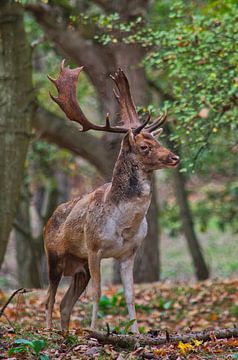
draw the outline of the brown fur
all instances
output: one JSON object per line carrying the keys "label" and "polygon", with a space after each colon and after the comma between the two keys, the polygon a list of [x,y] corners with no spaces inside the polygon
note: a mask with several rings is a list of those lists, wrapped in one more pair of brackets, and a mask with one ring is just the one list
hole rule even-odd
{"label": "brown fur", "polygon": [[[50,328],[52,324],[52,313],[55,293],[61,276],[72,276],[72,284],[61,303],[61,324],[64,329],[68,327],[71,310],[73,305],[86,286],[91,274],[93,282],[94,296],[94,313],[92,322],[94,326],[98,299],[100,295],[100,260],[104,257],[113,257],[119,259],[123,267],[132,260],[146,233],[145,215],[149,206],[151,194],[151,179],[153,171],[161,168],[175,166],[179,159],[168,150],[160,145],[151,134],[141,133],[136,136],[129,132],[123,140],[120,153],[113,172],[112,182],[103,185],[91,193],[59,206],[47,223],[44,234],[45,248],[48,260],[50,286],[47,301],[47,323]],[[124,276],[124,282],[127,287],[125,278],[132,272],[131,264]],[[130,299],[130,287],[125,290]]]}

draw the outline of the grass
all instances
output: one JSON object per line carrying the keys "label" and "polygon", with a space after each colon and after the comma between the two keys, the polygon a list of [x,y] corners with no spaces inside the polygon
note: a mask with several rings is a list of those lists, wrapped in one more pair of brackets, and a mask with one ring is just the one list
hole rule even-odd
{"label": "grass", "polygon": [[[238,234],[224,233],[219,232],[215,229],[209,229],[208,233],[202,233],[198,234],[203,253],[210,269],[212,278],[234,278],[238,276],[238,259],[237,255],[238,251]],[[169,238],[166,236],[161,236],[161,245],[162,279],[181,280],[194,280],[194,273],[192,261],[188,249],[185,238],[182,235],[177,238]]]}

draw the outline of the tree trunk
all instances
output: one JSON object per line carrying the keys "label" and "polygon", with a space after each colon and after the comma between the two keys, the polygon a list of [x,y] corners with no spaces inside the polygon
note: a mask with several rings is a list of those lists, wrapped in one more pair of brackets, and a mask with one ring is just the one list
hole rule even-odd
{"label": "tree trunk", "polygon": [[[186,180],[183,174],[179,171],[180,167],[179,167],[174,170],[173,175],[174,189],[182,223],[183,230],[187,243],[193,262],[196,276],[198,280],[206,280],[209,276],[209,270],[202,253],[200,245],[194,229],[193,219],[191,210],[189,204],[186,188]],[[171,133],[169,126],[165,126],[165,131],[167,135],[167,141],[168,145],[172,151],[179,155],[179,149],[174,149],[174,143],[168,139]]]}
{"label": "tree trunk", "polygon": [[26,40],[23,23],[23,16],[21,6],[12,0],[3,0],[0,5],[0,51],[1,55],[0,66],[0,83],[1,103],[0,126],[0,190],[0,267],[3,261],[13,220],[15,215],[24,168],[24,163],[30,135],[30,125],[33,109],[33,92],[31,78],[31,69],[30,50]]}
{"label": "tree trunk", "polygon": [[[158,205],[156,195],[156,191],[153,191],[153,194],[149,210],[147,216],[148,228],[148,232],[146,237],[143,242],[141,247],[139,250],[135,260],[134,279],[136,283],[143,283],[146,275],[146,282],[153,282],[159,280],[160,276],[160,257],[158,237],[159,237],[158,212]],[[155,176],[153,182],[153,187],[155,187]]]}
{"label": "tree trunk", "polygon": [[30,209],[30,195],[26,186],[24,186],[21,196],[18,209],[17,215],[14,224],[14,232],[16,244],[17,262],[17,273],[19,286],[30,288],[40,288],[42,284],[41,280],[40,261],[37,247],[35,246],[34,241],[32,234],[31,228]]}
{"label": "tree trunk", "polygon": [[176,169],[173,176],[175,194],[176,194],[177,203],[179,207],[181,220],[182,222],[183,230],[193,262],[196,276],[198,280],[206,280],[209,276],[209,271],[202,253],[200,245],[195,232],[194,227],[191,210],[190,208],[186,191],[186,186],[185,179],[183,174],[179,172],[179,169]]}
{"label": "tree trunk", "polygon": [[[209,269],[207,265],[203,256],[199,242],[195,232],[192,213],[190,208],[189,203],[188,197],[186,189],[186,179],[184,175],[179,171],[179,167],[173,171],[173,177],[174,189],[180,213],[180,216],[182,223],[183,230],[193,262],[196,276],[198,280],[206,280],[209,276]],[[174,142],[170,140],[171,130],[170,126],[168,124],[164,127],[164,131],[166,135],[166,142],[168,146],[175,154],[179,155],[180,149],[177,147],[175,150]],[[156,91],[157,95],[161,95],[164,100],[176,101],[171,96],[167,94],[163,94],[157,84],[150,80],[150,86]]]}
{"label": "tree trunk", "polygon": [[42,265],[44,260],[43,233],[43,227],[57,205],[58,193],[57,189],[51,186],[44,188],[42,192],[41,189],[35,189],[33,199],[31,199],[29,192],[26,186],[23,187],[16,218],[14,224],[14,231],[16,243],[17,255],[17,270],[19,286],[30,288],[41,288],[45,282],[46,276]]}

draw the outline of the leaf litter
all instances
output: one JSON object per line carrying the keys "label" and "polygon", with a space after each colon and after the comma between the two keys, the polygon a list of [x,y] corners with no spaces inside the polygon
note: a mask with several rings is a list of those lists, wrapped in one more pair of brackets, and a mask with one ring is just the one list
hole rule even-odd
{"label": "leaf litter", "polygon": [[[20,293],[9,303],[0,319],[0,359],[38,359],[42,360],[53,359],[118,359],[166,359],[170,360],[193,359],[238,359],[238,338],[218,339],[212,335],[216,329],[234,328],[238,322],[238,280],[211,280],[191,285],[180,283],[173,284],[166,282],[141,285],[135,285],[135,292],[138,323],[140,332],[150,338],[158,339],[162,336],[168,337],[168,342],[160,345],[147,345],[141,346],[139,342],[135,345],[121,348],[116,344],[103,344],[91,337],[85,329],[89,327],[92,307],[90,293],[85,293],[77,303],[72,313],[69,334],[62,334],[59,327],[60,323],[59,304],[65,289],[60,289],[57,295],[53,317],[54,321],[54,328],[51,332],[45,329],[45,304],[46,290],[34,290],[24,294]],[[104,289],[99,308],[98,328],[105,334],[129,334],[129,320],[121,286],[111,286]],[[176,343],[169,342],[170,336],[175,335],[181,335],[205,330],[211,331],[211,341],[205,341],[193,339],[188,342],[180,341]],[[11,294],[0,291],[0,308],[4,305]]]}

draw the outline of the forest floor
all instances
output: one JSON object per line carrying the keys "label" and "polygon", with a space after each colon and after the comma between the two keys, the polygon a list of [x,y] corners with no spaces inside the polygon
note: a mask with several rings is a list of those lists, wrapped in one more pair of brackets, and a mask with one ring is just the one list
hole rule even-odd
{"label": "forest floor", "polygon": [[[214,334],[214,330],[228,328],[235,328],[238,321],[238,280],[210,280],[192,285],[166,282],[135,286],[136,303],[138,320],[140,331],[147,339],[157,339],[166,335],[168,339],[174,334],[186,334],[195,331],[209,330],[212,338],[208,341],[199,341],[192,338],[189,342],[182,341],[175,343],[168,342],[164,344],[155,346],[149,345],[141,345],[122,347],[110,344],[103,345],[90,335],[85,329],[89,327],[91,311],[90,289],[84,295],[74,308],[71,320],[70,330],[68,334],[62,334],[59,329],[59,302],[64,289],[58,291],[54,313],[54,330],[48,332],[44,327],[44,303],[46,290],[33,290],[24,294],[17,294],[5,309],[0,321],[0,359],[38,359],[42,360],[53,359],[115,359],[119,360],[128,359],[166,359],[170,360],[193,359],[238,359],[238,338],[218,339]],[[104,334],[111,333],[127,334],[129,326],[127,312],[122,291],[120,286],[113,286],[103,288],[103,295],[100,302],[99,322],[98,327]],[[6,302],[11,293],[0,292],[0,309]]]}

